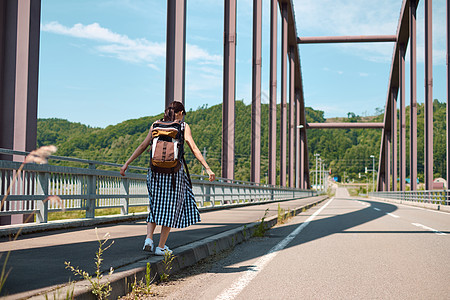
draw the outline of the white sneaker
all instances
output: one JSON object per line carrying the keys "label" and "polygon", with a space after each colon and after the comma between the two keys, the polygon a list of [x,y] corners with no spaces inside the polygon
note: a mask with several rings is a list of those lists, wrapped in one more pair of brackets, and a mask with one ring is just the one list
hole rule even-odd
{"label": "white sneaker", "polygon": [[143,249],[144,251],[153,252],[153,242],[150,238],[146,238]]}
{"label": "white sneaker", "polygon": [[165,245],[164,248],[156,247],[155,254],[156,255],[165,255],[166,252],[169,252],[167,253],[172,254],[173,251],[169,249],[167,245]]}

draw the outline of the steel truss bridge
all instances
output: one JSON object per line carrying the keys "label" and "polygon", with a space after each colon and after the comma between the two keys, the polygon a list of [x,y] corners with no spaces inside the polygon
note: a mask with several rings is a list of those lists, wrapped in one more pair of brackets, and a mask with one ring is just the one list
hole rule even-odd
{"label": "steel truss bridge", "polygon": [[[307,131],[311,128],[379,128],[382,132],[378,166],[377,191],[405,191],[406,163],[408,158],[410,167],[411,191],[417,190],[417,140],[416,43],[416,13],[419,0],[403,0],[396,33],[389,35],[310,37],[301,37],[297,30],[292,0],[271,0],[270,5],[270,30],[269,157],[268,185],[273,187],[276,183],[276,140],[280,139],[280,189],[310,190],[311,186],[307,137]],[[390,70],[383,123],[319,124],[308,123],[305,117],[305,106],[300,55],[297,44],[318,43],[355,43],[360,42],[395,43]],[[2,178],[1,194],[5,196],[14,163],[23,161],[23,153],[31,151],[36,147],[41,0],[9,0],[0,2],[0,147],[17,154],[0,153]],[[236,44],[236,0],[225,0],[224,11],[223,103],[222,152],[222,179],[232,181],[234,177],[234,147]],[[186,0],[167,0],[166,83],[165,106],[174,101],[184,102],[186,35]],[[253,0],[253,7],[252,128],[251,167],[251,185],[260,186],[261,144],[261,70],[262,0]],[[433,86],[432,69],[432,0],[425,0],[425,127],[424,135],[425,145],[425,190],[431,190],[433,185],[433,105],[432,90]],[[408,75],[410,82],[410,143],[406,146],[405,80]],[[450,175],[449,132],[449,98],[448,85],[450,78],[447,63],[447,183]],[[277,127],[276,118],[276,98],[277,88],[281,89],[281,122]],[[410,51],[410,74],[405,74],[405,54],[408,46]],[[281,83],[277,85],[277,55],[281,56]],[[447,59],[449,55],[449,4],[447,0]],[[278,10],[281,16],[281,36],[277,37],[277,24]],[[44,184],[35,182],[28,186],[41,189],[49,184],[46,178]],[[277,53],[277,43],[281,43],[281,53]],[[44,177],[35,174],[34,178],[42,181]],[[128,188],[120,184],[119,190]],[[405,153],[409,146],[409,158]],[[35,189],[27,194],[38,193]]]}

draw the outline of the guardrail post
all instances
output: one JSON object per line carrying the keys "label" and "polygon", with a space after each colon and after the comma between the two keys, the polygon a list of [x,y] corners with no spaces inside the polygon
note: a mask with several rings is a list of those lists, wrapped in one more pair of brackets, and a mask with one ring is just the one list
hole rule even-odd
{"label": "guardrail post", "polygon": [[[36,223],[47,223],[48,221],[48,201],[40,200],[39,200],[37,204],[36,217]],[[48,185],[49,175],[48,173],[41,174],[43,173],[39,173],[37,177],[37,195],[41,195],[48,196],[49,194],[48,189],[49,183]]]}
{"label": "guardrail post", "polygon": [[[96,175],[88,175],[87,185],[86,206],[86,218],[95,218],[96,198],[97,191],[96,184]],[[91,163],[89,163],[89,169],[96,169],[95,164]]]}
{"label": "guardrail post", "polygon": [[203,188],[204,193],[203,198],[204,200],[202,204],[202,207],[204,207],[204,203],[205,201],[207,202],[211,202],[209,203],[213,202],[211,200],[211,195],[210,197],[211,191],[211,186],[209,185],[205,185],[204,183]]}
{"label": "guardrail post", "polygon": [[122,178],[121,183],[120,190],[121,194],[125,195],[126,196],[125,198],[121,198],[121,214],[124,215],[128,215],[129,213],[129,182],[127,178]]}

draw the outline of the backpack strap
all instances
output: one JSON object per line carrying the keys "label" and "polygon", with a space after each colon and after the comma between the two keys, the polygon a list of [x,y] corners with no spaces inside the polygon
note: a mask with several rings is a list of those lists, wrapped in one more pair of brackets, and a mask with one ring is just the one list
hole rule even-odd
{"label": "backpack strap", "polygon": [[188,181],[190,185],[190,186],[192,190],[192,184],[188,168],[187,164],[183,156],[183,161],[185,168],[188,179]]}
{"label": "backpack strap", "polygon": [[182,140],[182,158],[185,169],[191,189],[192,189],[192,184],[189,171],[184,155],[184,140],[185,142],[184,135],[186,126],[186,122],[182,122],[181,124]]}

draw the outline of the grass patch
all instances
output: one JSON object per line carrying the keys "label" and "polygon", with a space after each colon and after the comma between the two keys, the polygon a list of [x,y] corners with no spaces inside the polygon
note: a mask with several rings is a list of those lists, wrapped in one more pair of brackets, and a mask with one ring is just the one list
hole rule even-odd
{"label": "grass patch", "polygon": [[281,208],[280,204],[278,204],[278,209],[277,224],[284,224],[288,219],[292,217],[293,214],[291,212],[289,208],[287,212],[285,209]]}
{"label": "grass patch", "polygon": [[[48,212],[48,220],[51,221],[57,220],[74,219],[81,219],[85,218],[86,214],[85,210],[73,210],[75,211],[55,212]],[[95,214],[97,216],[101,216],[116,215],[121,213],[121,208],[106,208],[104,209],[96,209]],[[136,207],[129,207],[129,214],[144,212],[147,212],[147,206],[140,206]]]}
{"label": "grass patch", "polygon": [[350,196],[358,196],[359,194],[359,189],[357,188],[347,188],[348,191]]}
{"label": "grass patch", "polygon": [[253,234],[254,237],[264,237],[266,232],[268,229],[264,221],[266,216],[267,216],[268,212],[269,209],[267,208],[264,215],[261,219],[260,223],[257,225],[255,230]]}

